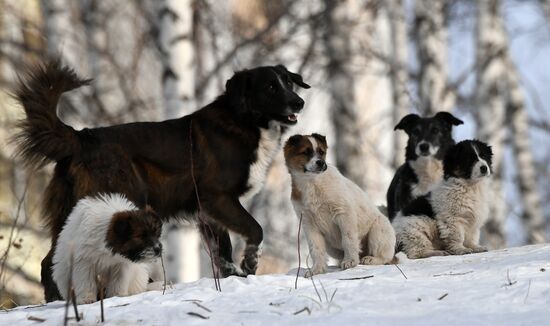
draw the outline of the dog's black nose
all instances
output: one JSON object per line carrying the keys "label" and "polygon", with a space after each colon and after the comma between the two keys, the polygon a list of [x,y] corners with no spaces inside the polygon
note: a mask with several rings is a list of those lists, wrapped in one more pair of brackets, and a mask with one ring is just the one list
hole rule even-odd
{"label": "dog's black nose", "polygon": [[487,166],[484,165],[480,167],[480,171],[482,175],[486,175],[488,171]]}
{"label": "dog's black nose", "polygon": [[325,171],[327,168],[326,162],[323,160],[317,160],[316,163],[317,167],[320,168],[321,171]]}
{"label": "dog's black nose", "polygon": [[423,143],[419,145],[419,148],[422,153],[425,153],[429,151],[429,144],[425,143]]}
{"label": "dog's black nose", "polygon": [[301,110],[303,108],[304,104],[304,100],[298,97],[290,103],[290,107],[294,110]]}

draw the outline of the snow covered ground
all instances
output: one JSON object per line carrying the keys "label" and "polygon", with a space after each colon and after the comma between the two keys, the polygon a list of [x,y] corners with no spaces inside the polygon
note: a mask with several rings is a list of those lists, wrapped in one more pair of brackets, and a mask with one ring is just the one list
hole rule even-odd
{"label": "snow covered ground", "polygon": [[[243,278],[233,277],[221,280],[222,293],[216,292],[212,279],[202,279],[196,282],[178,285],[166,291],[165,295],[159,292],[150,292],[130,297],[106,299],[105,304],[105,325],[198,325],[202,324],[227,325],[301,325],[318,324],[403,325],[550,325],[550,244],[506,249],[475,255],[440,257],[406,262],[399,266],[404,274],[395,266],[360,266],[350,270],[333,272],[314,278],[317,294],[311,280],[299,277],[298,290],[294,289],[295,271],[290,271],[288,275],[268,275]],[[63,325],[64,302],[55,302],[47,305],[32,307],[20,307],[0,314],[0,325]],[[100,316],[100,304],[78,306],[84,318],[80,325],[98,324]]]}

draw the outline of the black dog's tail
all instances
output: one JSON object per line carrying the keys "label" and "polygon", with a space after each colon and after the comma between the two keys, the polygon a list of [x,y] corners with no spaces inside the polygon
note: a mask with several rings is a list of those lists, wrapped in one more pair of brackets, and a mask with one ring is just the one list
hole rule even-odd
{"label": "black dog's tail", "polygon": [[80,144],[76,131],[71,127],[64,124],[57,116],[57,105],[61,94],[89,83],[91,80],[81,80],[72,69],[63,66],[57,60],[38,65],[30,69],[19,79],[19,83],[14,93],[14,97],[23,107],[27,117],[18,123],[20,131],[15,137],[18,147],[17,152],[23,159],[26,165],[38,167],[52,161],[56,162],[71,155],[80,149]]}

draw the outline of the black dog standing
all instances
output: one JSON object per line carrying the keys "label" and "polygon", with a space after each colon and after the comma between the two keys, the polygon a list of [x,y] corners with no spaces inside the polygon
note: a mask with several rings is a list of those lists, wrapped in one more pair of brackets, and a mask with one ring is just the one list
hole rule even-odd
{"label": "black dog standing", "polygon": [[[196,219],[200,200],[201,214],[201,232],[210,243],[223,276],[254,274],[258,263],[259,247],[263,238],[262,228],[241,204],[261,189],[269,166],[281,145],[283,132],[297,121],[297,116],[305,102],[293,91],[293,85],[309,88],[300,75],[290,72],[283,66],[266,66],[238,72],[226,83],[226,92],[204,108],[182,118],[160,122],[140,122],[77,131],[59,120],[56,113],[58,100],[62,93],[82,86],[89,81],[79,79],[72,70],[54,61],[31,69],[17,88],[16,94],[26,113],[26,119],[20,122],[19,151],[27,165],[39,167],[48,162],[56,163],[54,174],[45,193],[45,219],[51,230],[52,248],[42,263],[42,280],[47,301],[59,299],[59,294],[51,276],[51,260],[58,236],[68,215],[79,199],[100,193],[121,193],[142,208],[149,203],[164,221],[177,217]],[[233,264],[231,244],[227,229],[246,238],[245,254],[241,266],[242,272]]]}

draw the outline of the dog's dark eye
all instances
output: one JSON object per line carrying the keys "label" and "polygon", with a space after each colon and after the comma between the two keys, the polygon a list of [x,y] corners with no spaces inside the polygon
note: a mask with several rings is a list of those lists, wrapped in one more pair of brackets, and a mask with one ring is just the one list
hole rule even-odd
{"label": "dog's dark eye", "polygon": [[300,154],[308,156],[312,156],[313,154],[313,150],[311,148],[307,148],[307,149],[301,152]]}
{"label": "dog's dark eye", "polygon": [[325,155],[325,151],[323,150],[319,150],[318,153],[319,151],[319,155],[324,156]]}
{"label": "dog's dark eye", "polygon": [[439,128],[435,127],[431,129],[432,134],[437,134],[439,132]]}
{"label": "dog's dark eye", "polygon": [[420,128],[415,128],[412,130],[412,134],[415,135],[419,135],[421,131]]}
{"label": "dog's dark eye", "polygon": [[272,92],[275,92],[277,88],[277,86],[275,82],[271,82],[268,86],[268,90]]}

